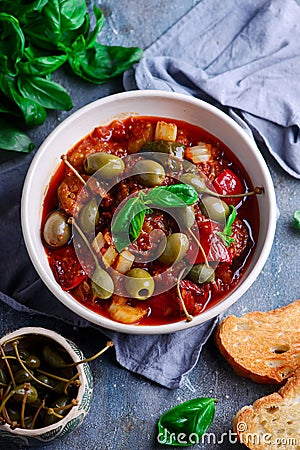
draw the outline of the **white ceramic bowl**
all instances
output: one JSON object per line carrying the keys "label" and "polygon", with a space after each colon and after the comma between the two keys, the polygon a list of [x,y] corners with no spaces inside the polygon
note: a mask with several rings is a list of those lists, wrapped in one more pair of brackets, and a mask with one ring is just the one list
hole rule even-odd
{"label": "white ceramic bowl", "polygon": [[[79,110],[64,121],[51,133],[38,150],[32,162],[27,175],[23,191],[21,209],[22,228],[26,245],[32,261],[41,278],[54,295],[66,306],[80,316],[102,327],[127,333],[140,334],[155,334],[172,332],[200,324],[218,315],[239,299],[249,288],[262,270],[270,251],[274,237],[276,220],[276,203],[273,183],[265,161],[253,141],[238,124],[223,112],[205,102],[186,95],[169,92],[148,90],[146,91],[133,91],[112,95],[91,103]],[[42,208],[45,192],[52,176],[61,162],[60,156],[68,151],[73,145],[99,125],[106,124],[117,118],[124,118],[132,114],[136,115],[172,118],[185,121],[199,126],[217,137],[234,152],[246,170],[254,186],[264,186],[265,194],[258,196],[260,215],[260,227],[257,245],[247,270],[238,286],[225,299],[196,317],[190,322],[183,321],[159,326],[137,326],[118,323],[95,313],[78,302],[69,294],[63,291],[56,282],[50,269],[40,235]]]}
{"label": "white ceramic bowl", "polygon": [[[79,373],[79,379],[81,384],[78,390],[77,398],[79,402],[77,406],[73,406],[65,417],[57,422],[51,425],[31,430],[18,428],[12,429],[9,424],[0,425],[0,436],[6,439],[17,446],[32,446],[45,444],[56,439],[64,438],[66,436],[80,425],[88,413],[92,399],[93,385],[93,380],[91,371],[87,363],[78,364],[76,369]],[[31,335],[40,336],[51,340],[64,348],[75,363],[85,358],[78,346],[54,331],[38,327],[24,327],[8,334],[4,336],[0,339],[0,345],[4,345],[4,342],[15,338],[22,335]]]}

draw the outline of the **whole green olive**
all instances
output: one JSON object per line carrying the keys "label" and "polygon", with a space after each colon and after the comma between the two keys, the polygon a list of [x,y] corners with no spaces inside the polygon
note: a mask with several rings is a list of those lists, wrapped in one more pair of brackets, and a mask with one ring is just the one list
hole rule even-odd
{"label": "whole green olive", "polygon": [[175,217],[180,228],[188,229],[192,227],[195,221],[195,216],[194,211],[192,206],[187,206],[180,208],[176,208],[176,215]]}
{"label": "whole green olive", "polygon": [[30,356],[26,358],[25,364],[27,368],[35,369],[39,367],[40,365],[40,360],[37,356],[33,355],[30,355]]}
{"label": "whole green olive", "polygon": [[210,266],[208,268],[206,264],[196,264],[198,265],[194,265],[188,274],[187,277],[192,281],[199,284],[203,284],[207,283],[212,282],[215,280],[215,275],[214,268]]}
{"label": "whole green olive", "polygon": [[64,359],[60,354],[54,347],[47,344],[45,344],[42,349],[42,355],[44,360],[50,367],[55,368],[63,368],[66,364],[65,360]]}
{"label": "whole green olive", "polygon": [[95,230],[95,227],[99,219],[99,216],[98,205],[95,199],[96,198],[92,198],[83,208],[80,213],[79,220],[80,225],[82,230],[86,233],[89,233]]}
{"label": "whole green olive", "polygon": [[134,169],[139,173],[136,175],[136,179],[145,186],[150,187],[159,186],[157,185],[162,185],[165,179],[165,171],[162,165],[155,161],[149,160],[140,160],[135,164]]}
{"label": "whole green olive", "polygon": [[154,278],[146,270],[138,268],[133,268],[127,272],[124,281],[124,285],[127,292],[131,297],[140,300],[145,300],[152,296],[155,288]]}
{"label": "whole green olive", "polygon": [[47,245],[53,248],[60,247],[68,243],[71,237],[71,226],[67,222],[68,218],[66,214],[62,211],[53,211],[47,218],[43,230],[43,237]]}
{"label": "whole green olive", "polygon": [[201,199],[200,207],[202,212],[211,220],[221,223],[225,223],[226,219],[230,212],[230,209],[228,205],[223,201],[221,199],[209,196],[206,196]]}
{"label": "whole green olive", "polygon": [[19,369],[14,375],[15,381],[19,385],[26,382],[29,382],[32,378],[29,372],[23,369]]}
{"label": "whole green olive", "polygon": [[155,140],[157,141],[147,141],[142,147],[140,151],[143,152],[148,152],[161,153],[170,154],[177,157],[178,158],[182,159],[184,154],[184,148],[185,148],[184,144],[183,144],[179,142],[159,140]]}
{"label": "whole green olive", "polygon": [[87,174],[92,174],[100,170],[99,177],[105,180],[109,180],[113,179],[123,172],[125,165],[123,161],[120,157],[110,154],[103,152],[98,152],[93,154],[88,155],[84,162],[84,168]]}
{"label": "whole green olive", "polygon": [[25,395],[26,390],[27,392],[26,403],[29,404],[33,403],[37,400],[38,396],[38,394],[36,388],[29,384],[26,388],[26,383],[16,386],[15,391],[13,397],[18,403],[22,402]]}
{"label": "whole green olive", "polygon": [[180,181],[184,183],[192,186],[199,194],[208,192],[209,191],[206,185],[204,178],[203,178],[196,174],[192,173],[185,173],[180,177]]}
{"label": "whole green olive", "polygon": [[110,298],[114,291],[114,284],[112,279],[110,275],[103,269],[99,266],[97,266],[93,274],[92,279],[92,291],[95,296],[101,299],[106,299]]}
{"label": "whole green olive", "polygon": [[189,240],[187,236],[183,233],[173,233],[168,236],[166,246],[163,252],[159,258],[159,262],[170,265],[176,262],[177,263],[183,259],[188,249],[189,245]]}

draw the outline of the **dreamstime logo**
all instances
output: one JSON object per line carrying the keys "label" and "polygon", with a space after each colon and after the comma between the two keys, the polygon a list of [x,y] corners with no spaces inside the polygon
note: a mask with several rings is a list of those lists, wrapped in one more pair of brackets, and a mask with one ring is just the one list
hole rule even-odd
{"label": "dreamstime logo", "polygon": [[284,446],[295,446],[300,443],[299,439],[292,437],[276,437],[268,433],[252,433],[247,431],[247,424],[243,422],[239,422],[237,426],[240,435],[231,430],[225,432],[218,436],[214,433],[205,433],[201,436],[195,433],[187,434],[183,432],[177,433],[171,433],[165,430],[157,435],[157,440],[160,444],[165,445],[167,444],[184,446],[191,445],[214,445],[226,443],[233,444],[240,443],[254,445],[269,445],[273,447],[280,446],[284,449]]}
{"label": "dreamstime logo", "polygon": [[[138,177],[157,176],[157,165],[147,171],[138,168],[137,161],[158,161],[161,166],[165,168],[166,176],[172,173],[173,183],[181,183],[194,176],[205,184],[206,175],[201,175],[195,165],[186,160],[172,159],[178,166],[170,167],[170,155],[161,153],[148,152],[137,155],[129,155],[123,158],[125,169],[119,176],[108,180],[104,180],[103,173],[105,166],[96,171],[85,184],[76,202],[74,221],[72,226],[74,247],[78,258],[85,271],[92,280],[95,270],[91,254],[96,236],[97,222],[104,223],[108,216],[99,217],[99,211],[108,211],[111,203],[114,210],[113,217],[109,217],[110,225],[109,233],[111,237],[104,236],[107,244],[112,237],[114,244],[118,240],[113,225],[120,211],[137,197],[142,200],[153,187],[146,186],[141,191],[131,193],[119,191],[124,180],[123,186],[126,190],[126,182],[129,178],[133,180]],[[153,209],[159,212],[167,213],[182,235],[188,235],[189,249],[192,241],[194,251],[189,251],[188,263],[184,258],[177,258],[171,265],[167,264],[165,269],[152,276],[154,281],[156,295],[169,290],[177,284],[179,277],[184,278],[195,262],[198,252],[197,244],[200,240],[199,231],[192,208],[186,206],[182,200],[180,207],[160,206],[155,205]],[[135,210],[135,215],[131,216],[130,220],[126,220],[126,213],[121,227],[118,231],[122,239],[127,245],[119,251],[125,258],[133,255],[135,263],[146,265],[160,258],[166,248],[167,242],[166,233],[159,226],[151,228],[147,237],[149,247],[142,251],[132,240],[130,225],[132,220],[135,216],[138,222],[143,214],[138,215],[143,209],[145,213],[153,211],[150,200],[145,206]],[[114,285],[114,293],[124,297],[130,297],[123,285],[127,277],[109,265],[109,272],[112,278],[117,281]],[[107,196],[107,192],[121,198],[119,205],[115,207],[114,200]],[[225,225],[226,220],[225,213],[223,223],[220,224],[221,228]],[[101,276],[96,283],[101,286]],[[189,217],[184,216],[188,213]],[[210,250],[206,248],[206,252]]]}

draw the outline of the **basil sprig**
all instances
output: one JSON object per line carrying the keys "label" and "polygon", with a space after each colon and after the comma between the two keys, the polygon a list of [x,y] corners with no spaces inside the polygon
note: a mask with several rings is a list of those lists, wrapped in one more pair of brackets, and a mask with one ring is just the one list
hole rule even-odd
{"label": "basil sprig", "polygon": [[294,218],[294,227],[299,230],[300,230],[300,210],[296,210],[298,211],[295,211],[293,218]]}
{"label": "basil sprig", "polygon": [[117,251],[120,252],[138,238],[142,229],[146,213],[151,212],[150,207],[167,208],[174,208],[188,206],[194,204],[198,199],[198,195],[196,191],[192,186],[184,184],[176,184],[168,186],[158,186],[146,192],[140,191],[137,197],[128,199],[115,217],[111,230]]}
{"label": "basil sprig", "polygon": [[231,212],[227,218],[225,226],[223,230],[223,231],[215,233],[220,237],[221,237],[227,247],[230,247],[231,243],[233,243],[235,239],[231,237],[232,229],[232,225],[236,217],[237,212],[234,206],[233,205],[229,205]]}
{"label": "basil sprig", "polygon": [[[108,46],[98,43],[98,36],[104,25],[104,16],[100,8],[94,7],[95,27],[90,29],[91,20],[85,0],[44,0],[22,1],[0,0],[0,111],[5,120],[0,124],[2,136],[6,138],[5,147],[0,139],[0,149],[24,152],[31,151],[34,145],[19,128],[38,126],[45,122],[48,109],[69,110],[73,107],[72,100],[68,92],[60,85],[51,80],[52,73],[65,64],[69,64],[72,71],[78,76],[92,83],[101,84],[111,78],[121,74],[142,57],[142,50],[137,47]],[[14,126],[6,128],[6,119],[12,121],[13,116]],[[19,122],[19,127],[15,128],[15,117]]]}
{"label": "basil sprig", "polygon": [[185,402],[174,407],[163,414],[158,421],[158,442],[163,445],[184,446],[190,446],[199,443],[202,435],[207,431],[213,420],[215,411],[215,405],[216,399],[210,398],[197,398]]}

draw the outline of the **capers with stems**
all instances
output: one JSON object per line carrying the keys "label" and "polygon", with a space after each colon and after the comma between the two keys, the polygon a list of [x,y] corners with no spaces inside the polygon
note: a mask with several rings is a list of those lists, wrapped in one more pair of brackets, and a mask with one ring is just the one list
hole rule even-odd
{"label": "capers with stems", "polygon": [[186,207],[178,208],[176,210],[176,217],[175,217],[180,228],[186,229],[190,229],[193,225],[195,222],[195,216],[194,211],[192,206],[184,206]]}
{"label": "capers with stems", "polygon": [[159,262],[169,265],[179,262],[183,259],[187,252],[189,245],[189,240],[185,233],[174,233],[167,236],[167,241],[166,246],[159,258]]}
{"label": "capers with stems", "polygon": [[230,213],[230,209],[228,205],[222,200],[218,198],[209,196],[203,196],[200,203],[200,208],[203,214],[209,218],[209,219],[219,223],[225,223],[227,217]]}
{"label": "capers with stems", "polygon": [[28,384],[24,383],[19,385],[14,389],[14,393],[13,398],[19,403],[23,402],[24,397],[26,396],[26,402],[27,404],[31,404],[35,402],[38,398],[38,393],[35,387],[28,383]]}
{"label": "capers with stems", "polygon": [[25,370],[22,368],[23,369],[19,369],[14,375],[15,381],[18,385],[21,385],[23,383],[28,382],[33,379],[32,378],[29,372]]}
{"label": "capers with stems", "polygon": [[148,187],[152,187],[162,185],[165,179],[165,171],[162,165],[155,161],[144,159],[146,160],[140,160],[135,164],[134,169],[137,173],[135,177],[141,184]]}
{"label": "capers with stems", "polygon": [[145,300],[152,296],[153,292],[154,292],[155,286],[154,280],[150,273],[143,269],[138,268],[134,268],[127,272],[124,281],[124,285],[127,292],[131,297],[140,300]]}
{"label": "capers with stems", "polygon": [[195,264],[191,269],[187,276],[187,278],[196,283],[201,284],[212,282],[215,280],[215,273],[214,268],[205,264]]}
{"label": "capers with stems", "polygon": [[89,233],[94,231],[97,223],[99,219],[99,216],[98,205],[95,199],[96,198],[92,198],[82,209],[80,213],[79,220],[80,225],[82,230],[86,233]]}
{"label": "capers with stems", "polygon": [[124,161],[119,157],[114,155],[103,152],[96,152],[98,153],[91,154],[87,156],[84,162],[84,168],[87,174],[93,174],[99,170],[99,177],[107,181],[115,178],[119,175],[124,171],[125,167]]}
{"label": "capers with stems", "polygon": [[62,211],[53,211],[47,218],[44,225],[43,232],[43,237],[45,241],[48,246],[54,248],[61,247],[69,242],[72,233],[71,231],[71,227],[68,223],[68,218],[66,214]]}
{"label": "capers with stems", "polygon": [[205,180],[205,179],[198,175],[194,173],[185,173],[181,175],[180,180],[181,182],[192,186],[196,190],[198,194],[201,194],[209,192],[209,190],[206,185]]}

